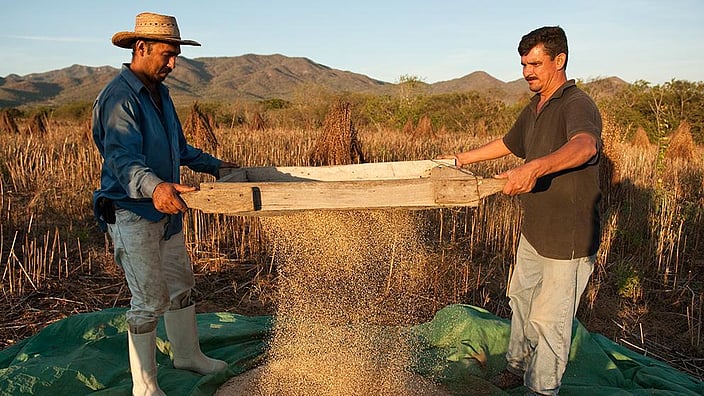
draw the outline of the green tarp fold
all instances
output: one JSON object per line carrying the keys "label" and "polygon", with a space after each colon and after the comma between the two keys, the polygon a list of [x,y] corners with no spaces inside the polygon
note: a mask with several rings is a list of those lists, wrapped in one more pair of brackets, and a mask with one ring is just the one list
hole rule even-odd
{"label": "green tarp fold", "polygon": [[[127,328],[124,309],[108,309],[102,311],[71,316],[48,326],[38,334],[0,352],[0,395],[130,395],[131,381],[127,352]],[[433,320],[407,329],[415,344],[413,370],[444,385],[459,395],[523,394],[523,388],[502,392],[491,385],[486,379],[503,369],[509,333],[509,322],[479,308],[466,305],[451,305],[439,311]],[[562,395],[704,395],[704,383],[661,362],[638,354],[618,345],[598,334],[592,334],[576,321],[568,367],[563,379]],[[229,362],[228,370],[212,375],[204,376],[173,368],[163,326],[157,328],[157,348],[158,380],[161,387],[168,395],[212,395],[227,380],[261,363],[265,358],[267,341],[273,324],[272,317],[264,316],[251,317],[225,313],[204,313],[197,316],[202,351],[208,355]]]}

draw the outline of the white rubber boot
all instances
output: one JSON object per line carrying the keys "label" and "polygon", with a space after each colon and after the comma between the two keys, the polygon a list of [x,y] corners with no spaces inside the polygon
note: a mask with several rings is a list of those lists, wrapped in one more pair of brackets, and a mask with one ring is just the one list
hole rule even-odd
{"label": "white rubber boot", "polygon": [[195,310],[195,305],[192,305],[178,310],[168,311],[164,314],[164,321],[167,334],[173,354],[173,364],[175,368],[193,371],[203,375],[210,374],[220,371],[228,367],[227,363],[223,361],[210,358],[203,354],[200,348],[196,325]]}
{"label": "white rubber boot", "polygon": [[128,333],[128,344],[130,368],[133,383],[132,394],[135,396],[166,396],[157,384],[157,370],[155,354],[156,350],[156,329],[151,332],[144,334],[136,334]]}

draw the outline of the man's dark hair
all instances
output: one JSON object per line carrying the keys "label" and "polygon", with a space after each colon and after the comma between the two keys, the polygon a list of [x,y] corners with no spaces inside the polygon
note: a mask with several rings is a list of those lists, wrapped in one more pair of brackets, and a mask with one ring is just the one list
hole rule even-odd
{"label": "man's dark hair", "polygon": [[562,28],[558,26],[546,26],[532,31],[522,37],[518,47],[518,51],[521,56],[527,55],[531,49],[540,44],[544,46],[546,52],[553,60],[559,53],[564,53],[566,56],[564,69],[565,67],[566,70],[568,54],[568,47],[566,34]]}
{"label": "man's dark hair", "polygon": [[157,41],[153,40],[139,39],[140,40],[135,40],[133,44],[132,45],[132,55],[134,55],[136,50],[137,45],[136,47],[137,42],[141,40],[145,42],[147,46],[147,54],[151,53],[152,48]]}

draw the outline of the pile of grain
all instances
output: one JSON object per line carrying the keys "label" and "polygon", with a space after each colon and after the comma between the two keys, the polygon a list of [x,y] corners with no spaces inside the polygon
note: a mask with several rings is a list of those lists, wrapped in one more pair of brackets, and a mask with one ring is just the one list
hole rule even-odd
{"label": "pile of grain", "polygon": [[217,395],[314,395],[318,396],[431,395],[448,394],[435,384],[411,372],[413,346],[403,330],[415,320],[415,313],[431,278],[429,265],[422,240],[422,222],[410,211],[352,211],[344,212],[322,211],[262,219],[265,230],[275,245],[274,257],[280,270],[276,318],[274,333],[269,345],[269,357],[266,364],[233,379],[220,389]]}

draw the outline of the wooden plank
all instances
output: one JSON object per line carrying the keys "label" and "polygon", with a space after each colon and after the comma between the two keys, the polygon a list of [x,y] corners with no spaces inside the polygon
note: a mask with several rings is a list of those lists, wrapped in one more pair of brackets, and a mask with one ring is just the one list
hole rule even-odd
{"label": "wooden plank", "polygon": [[258,216],[279,215],[296,211],[315,210],[407,209],[411,210],[455,206],[477,206],[481,199],[502,189],[504,181],[500,180],[475,178],[468,180],[455,179],[445,180],[435,180],[428,178],[401,180],[372,180],[329,182],[307,182],[285,183],[270,182],[254,183],[211,183],[202,185],[199,192],[181,194],[188,206],[210,213],[221,213],[235,215],[251,215]]}
{"label": "wooden plank", "polygon": [[262,167],[240,168],[230,169],[228,174],[223,175],[218,181],[223,182],[287,182],[320,181],[371,180],[392,180],[430,177],[431,173],[438,168],[453,169],[455,160],[418,160],[412,161],[384,162],[329,166],[307,167]]}
{"label": "wooden plank", "polygon": [[440,206],[477,206],[480,200],[490,195],[494,194],[503,190],[506,180],[502,179],[488,179],[478,178],[474,180],[466,179],[443,179],[435,181],[435,185],[436,203]]}
{"label": "wooden plank", "polygon": [[[194,192],[180,194],[183,199],[189,208],[195,208],[207,213],[242,213],[255,211],[254,198],[251,187],[246,187],[223,190],[223,189],[214,188],[207,184],[203,184],[200,189]],[[221,183],[225,185],[237,186],[241,183]]]}
{"label": "wooden plank", "polygon": [[189,207],[212,213],[260,216],[279,215],[297,211],[314,210],[412,209],[423,209],[453,206],[477,206],[481,199],[502,190],[505,180],[483,179],[461,169],[455,168],[452,161],[437,161],[429,160],[322,167],[268,167],[235,169],[214,183],[203,183],[199,191],[181,195]]}
{"label": "wooden plank", "polygon": [[456,167],[454,165],[450,166],[437,166],[430,171],[430,177],[436,179],[473,179],[477,177],[472,173],[468,171]]}

